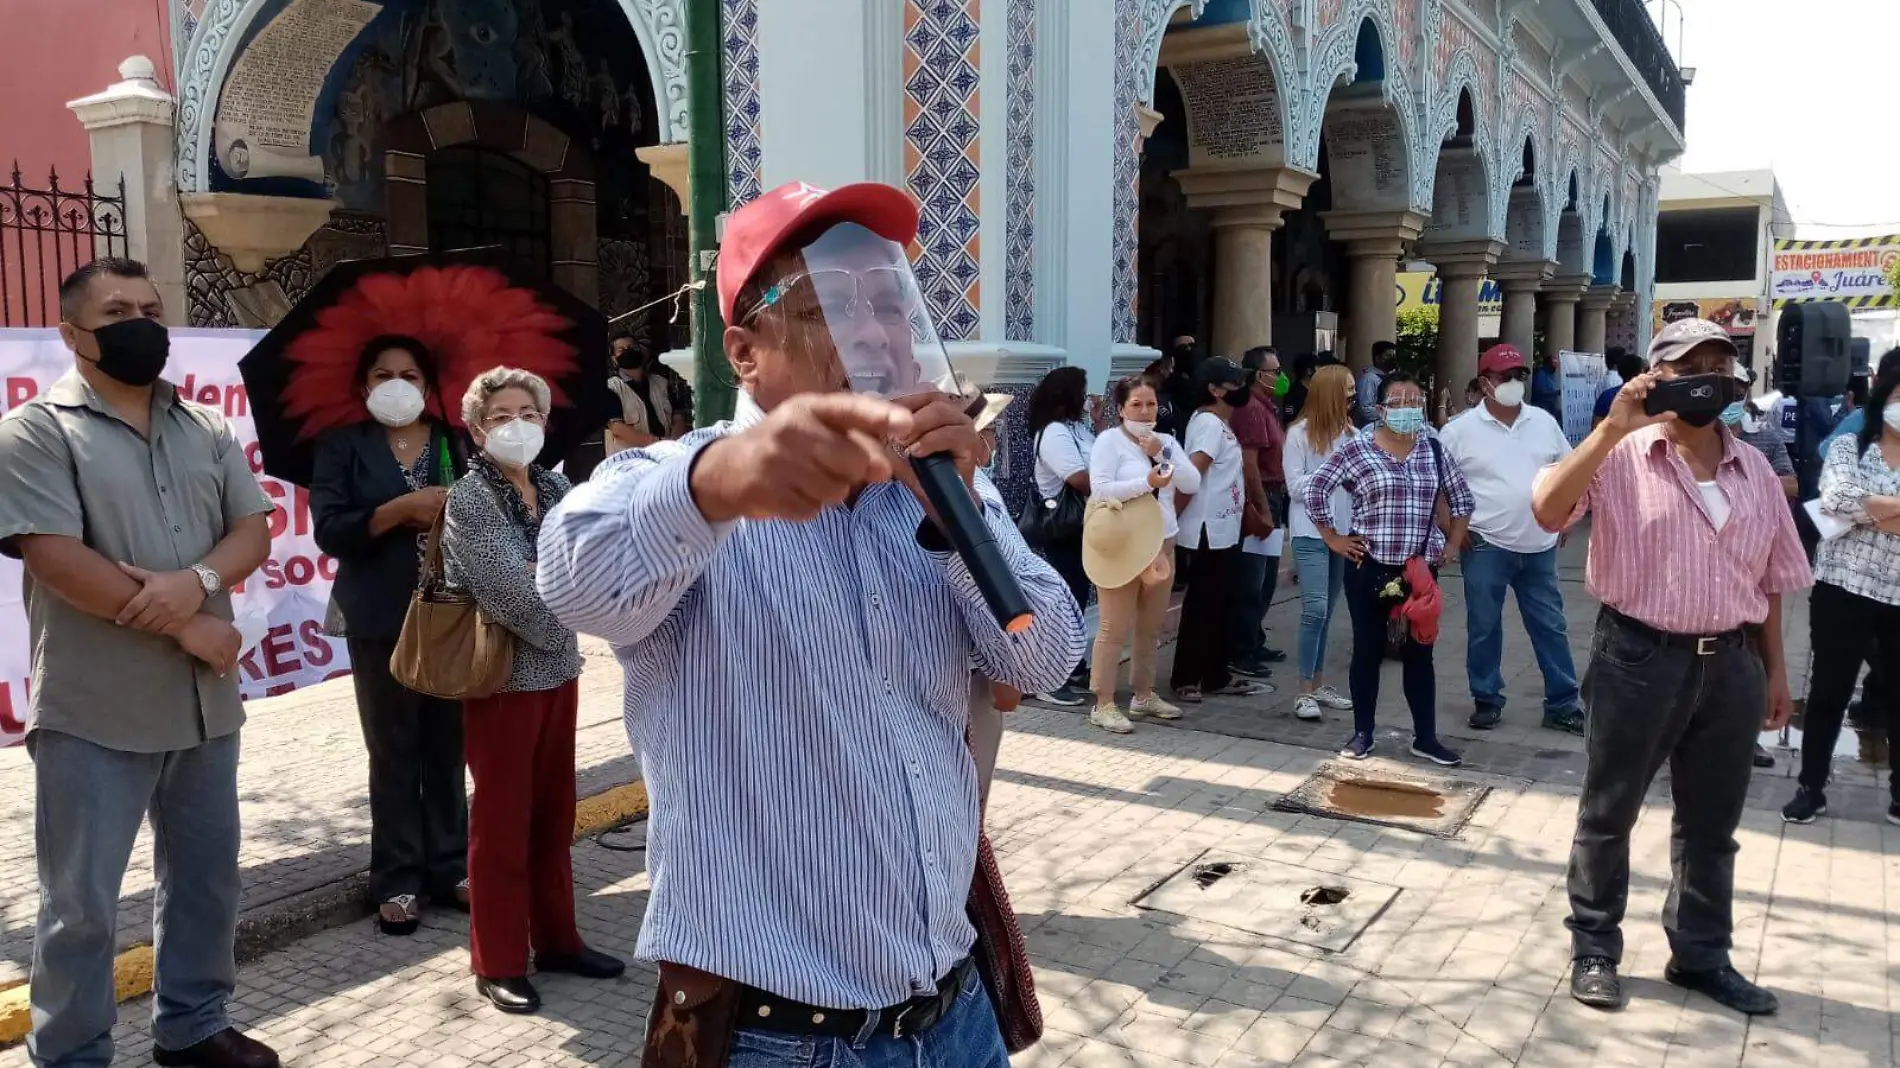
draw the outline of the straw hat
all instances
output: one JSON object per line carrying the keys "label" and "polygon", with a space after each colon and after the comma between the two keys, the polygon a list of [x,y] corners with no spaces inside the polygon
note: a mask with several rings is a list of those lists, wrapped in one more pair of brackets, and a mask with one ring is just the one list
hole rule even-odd
{"label": "straw hat", "polygon": [[1085,511],[1082,552],[1084,569],[1091,581],[1103,589],[1119,588],[1135,580],[1152,562],[1163,545],[1163,519],[1158,500],[1150,493],[1125,501],[1092,500]]}

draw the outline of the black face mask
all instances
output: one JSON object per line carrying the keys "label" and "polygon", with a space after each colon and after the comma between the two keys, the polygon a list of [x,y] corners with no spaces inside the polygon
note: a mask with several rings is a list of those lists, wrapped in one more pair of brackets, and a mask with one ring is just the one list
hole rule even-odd
{"label": "black face mask", "polygon": [[123,384],[134,387],[146,387],[156,381],[167,363],[169,354],[169,334],[164,324],[145,318],[135,318],[114,323],[89,331],[94,337],[99,353],[96,365],[102,373]]}
{"label": "black face mask", "polygon": [[1246,406],[1253,396],[1252,388],[1243,387],[1236,390],[1230,391],[1225,398],[1226,403],[1236,409]]}
{"label": "black face mask", "polygon": [[629,350],[614,357],[616,365],[622,370],[635,371],[644,369],[648,364],[646,357],[637,350]]}

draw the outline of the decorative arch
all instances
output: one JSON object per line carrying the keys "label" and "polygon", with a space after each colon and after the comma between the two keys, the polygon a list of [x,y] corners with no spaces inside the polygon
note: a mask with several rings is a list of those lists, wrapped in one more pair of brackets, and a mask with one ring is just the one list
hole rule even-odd
{"label": "decorative arch", "polygon": [[[1498,142],[1498,164],[1493,173],[1494,191],[1492,206],[1495,213],[1493,231],[1500,234],[1507,233],[1509,205],[1512,189],[1524,171],[1521,162],[1528,146],[1540,174],[1549,168],[1549,158],[1542,143],[1541,129],[1534,111],[1527,110],[1520,117],[1508,136]],[[1532,185],[1542,207],[1548,200],[1541,180]]]}
{"label": "decorative arch", "polygon": [[[1434,176],[1430,168],[1420,166],[1420,119],[1407,74],[1392,44],[1398,40],[1386,6],[1370,0],[1354,0],[1314,51],[1306,95],[1304,121],[1289,125],[1287,162],[1317,174],[1319,143],[1332,93],[1342,79],[1351,80],[1359,72],[1357,55],[1363,31],[1369,23],[1382,61],[1381,97],[1399,127],[1408,174],[1409,208],[1425,214],[1431,210]],[[1295,130],[1300,131],[1298,155],[1295,149]]]}
{"label": "decorative arch", "polygon": [[[1141,37],[1138,56],[1138,99],[1142,104],[1153,106],[1162,40],[1175,13],[1185,7],[1190,9],[1191,18],[1199,18],[1203,13],[1208,0],[1143,0],[1140,15]],[[1280,73],[1277,69],[1274,74],[1279,77]]]}
{"label": "decorative arch", "polygon": [[[242,43],[270,0],[211,0],[189,43],[179,85],[176,156],[180,192],[208,191],[213,125],[222,88]],[[685,60],[686,44],[684,0],[617,0],[638,40],[651,78],[658,123],[657,138],[660,143],[685,141],[689,125]]]}
{"label": "decorative arch", "polygon": [[1488,147],[1494,133],[1488,127],[1488,113],[1482,102],[1483,84],[1479,72],[1478,61],[1470,51],[1462,50],[1453,58],[1439,87],[1440,96],[1433,110],[1428,132],[1435,132],[1440,142],[1455,134],[1460,96],[1468,93],[1473,105],[1474,143]]}

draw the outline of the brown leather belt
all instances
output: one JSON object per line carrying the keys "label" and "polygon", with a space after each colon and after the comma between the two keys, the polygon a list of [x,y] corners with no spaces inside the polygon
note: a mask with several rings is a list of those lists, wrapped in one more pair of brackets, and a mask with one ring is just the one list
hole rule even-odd
{"label": "brown leather belt", "polygon": [[974,963],[968,956],[954,966],[938,983],[936,991],[881,1010],[838,1010],[809,1005],[748,986],[740,986],[736,1027],[743,1029],[855,1039],[860,1036],[898,1038],[929,1032],[947,1015],[959,995]]}

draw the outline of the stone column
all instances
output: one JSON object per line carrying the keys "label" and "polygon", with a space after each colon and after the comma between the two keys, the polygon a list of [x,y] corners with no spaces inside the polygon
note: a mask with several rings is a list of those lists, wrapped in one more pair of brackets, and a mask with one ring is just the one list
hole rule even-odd
{"label": "stone column", "polygon": [[1283,211],[1298,208],[1315,177],[1286,168],[1243,168],[1221,169],[1191,168],[1174,173],[1192,208],[1209,210],[1215,248],[1214,303],[1210,335],[1212,353],[1238,361],[1249,347],[1272,343],[1271,289],[1272,275],[1272,233],[1282,225]]}
{"label": "stone column", "polygon": [[1282,225],[1281,211],[1276,208],[1233,209],[1217,212],[1212,219],[1214,251],[1214,294],[1210,352],[1238,362],[1250,347],[1272,344],[1271,290],[1272,276],[1272,233]]}
{"label": "stone column", "polygon": [[1581,299],[1578,317],[1577,344],[1579,351],[1603,354],[1607,346],[1608,313],[1621,288],[1614,284],[1589,287]]}
{"label": "stone column", "polygon": [[1540,298],[1545,306],[1547,318],[1545,329],[1545,349],[1540,355],[1553,362],[1561,351],[1577,351],[1577,307],[1587,287],[1587,280],[1579,281],[1574,278],[1559,278],[1544,286]]}
{"label": "stone column", "polygon": [[1502,292],[1501,340],[1519,350],[1529,361],[1533,356],[1537,309],[1537,295],[1554,270],[1554,265],[1545,261],[1501,262],[1489,274],[1499,285]]}
{"label": "stone column", "polygon": [[1419,239],[1426,218],[1410,211],[1353,212],[1333,211],[1321,215],[1330,237],[1346,245],[1350,268],[1346,305],[1348,345],[1347,364],[1355,373],[1370,365],[1373,346],[1379,342],[1397,340],[1397,286],[1398,260],[1408,243]]}
{"label": "stone column", "polygon": [[[167,324],[184,325],[188,319],[183,254],[183,227],[178,204],[173,126],[176,101],[158,85],[156,65],[146,56],[132,56],[118,67],[122,80],[103,91],[67,104],[89,133],[95,187],[106,194],[118,187],[124,196],[125,255],[145,263],[164,303]],[[106,252],[102,242],[95,254]]]}
{"label": "stone column", "polygon": [[1417,245],[1417,257],[1433,263],[1440,286],[1438,343],[1434,373],[1440,390],[1450,392],[1454,409],[1461,406],[1463,386],[1475,376],[1479,355],[1479,308],[1484,278],[1490,273],[1503,247],[1501,242],[1488,239],[1441,241],[1426,240]]}

